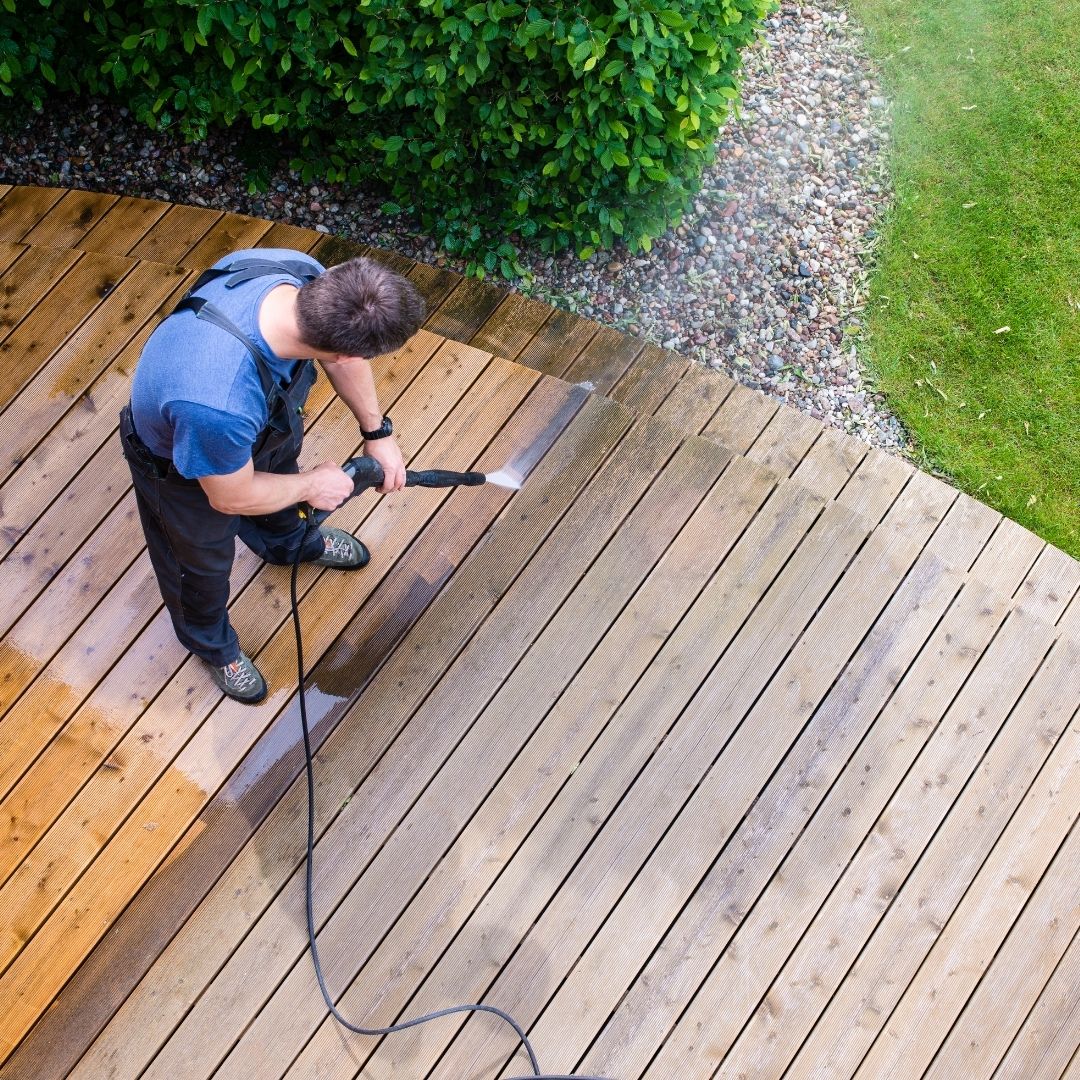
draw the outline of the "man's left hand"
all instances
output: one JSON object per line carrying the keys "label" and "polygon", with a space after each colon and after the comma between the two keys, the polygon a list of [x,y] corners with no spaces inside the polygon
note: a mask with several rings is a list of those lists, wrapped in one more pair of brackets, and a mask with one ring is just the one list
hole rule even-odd
{"label": "man's left hand", "polygon": [[384,473],[384,483],[377,490],[384,494],[399,490],[405,486],[406,470],[402,454],[395,437],[391,435],[383,439],[366,441],[364,445],[364,454],[371,457],[379,463]]}

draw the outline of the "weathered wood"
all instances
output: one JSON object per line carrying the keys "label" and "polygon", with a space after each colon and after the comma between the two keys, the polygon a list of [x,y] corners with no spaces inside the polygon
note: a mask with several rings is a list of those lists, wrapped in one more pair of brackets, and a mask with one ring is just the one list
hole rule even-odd
{"label": "weathered wood", "polygon": [[1059,621],[1080,588],[1080,563],[1059,549],[1046,545],[1014,595],[1014,602],[1023,610],[1050,623],[1055,623]]}
{"label": "weathered wood", "polygon": [[994,1073],[993,1080],[1006,1080],[1010,1077],[1024,1076],[1029,1080],[1058,1080],[1065,1072],[1080,1043],[1080,935],[1077,934]]}
{"label": "weathered wood", "polygon": [[543,325],[551,310],[548,306],[514,292],[504,297],[498,307],[492,312],[469,340],[472,346],[512,360],[517,360],[522,350]]}
{"label": "weathered wood", "polygon": [[262,248],[283,248],[312,253],[318,245],[321,236],[317,232],[280,222],[275,222],[257,241],[254,246]]}
{"label": "weathered wood", "polygon": [[65,194],[65,189],[27,186],[18,186],[8,192],[0,202],[0,240],[11,241],[20,241],[34,226]]}
{"label": "weathered wood", "polygon": [[72,265],[62,278],[0,345],[0,361],[5,374],[0,388],[0,408],[7,407],[24,386],[131,270],[134,264],[129,260],[88,253]]}
{"label": "weathered wood", "polygon": [[[678,354],[661,348],[649,341],[641,353],[611,390],[610,396],[637,412],[647,415],[655,414],[691,365],[689,360]],[[678,430],[688,430],[679,426]]]}
{"label": "weathered wood", "polygon": [[[630,417],[609,403],[591,398],[514,501],[515,514],[498,519],[490,541],[472,554],[374,680],[366,694],[384,703],[375,718],[348,708],[349,702],[331,703],[322,724],[313,731],[314,742],[341,717],[318,754],[316,765],[320,776],[317,836],[321,834],[426,691],[505,592],[627,426]],[[247,844],[204,906],[134,992],[77,1072],[97,1077],[100,1062],[125,1071],[137,1056],[141,1070],[193,1000],[177,992],[174,969],[187,971],[185,985],[200,991],[226,958],[205,950],[206,934],[241,937],[302,857],[305,788],[299,783],[288,786],[297,764],[293,753],[284,797],[277,803],[277,791],[263,783],[253,785],[239,801],[240,818],[255,821],[273,810],[257,841]],[[208,887],[206,860],[216,857],[212,846],[223,832],[241,832],[234,827],[203,834],[142,893],[128,910],[143,911],[133,931],[125,932],[126,912],[116,956],[125,958],[125,973],[147,955],[160,926],[159,904],[170,904],[177,892],[201,896]],[[60,1007],[81,1030],[89,1010],[100,1007],[92,979],[86,1000],[69,1006],[70,994],[61,996]],[[531,634],[520,617],[514,621],[496,618],[504,632],[484,635],[489,647],[502,648],[518,633]],[[66,1052],[74,1042],[69,1025],[55,1026],[47,1048],[52,1057]],[[468,647],[459,663],[485,672],[498,654],[478,653],[480,643]],[[113,987],[118,977],[105,955],[100,961],[99,981]],[[550,611],[539,597],[528,616],[542,625]],[[371,719],[383,721],[383,744]],[[146,1040],[132,1040],[130,1030],[144,1031]],[[295,732],[296,715],[284,716]],[[173,988],[167,995],[158,992],[159,984]],[[437,726],[430,737],[442,735]],[[332,668],[333,650],[326,659]]]}
{"label": "weathered wood", "polygon": [[736,385],[728,376],[693,364],[655,412],[658,417],[678,429],[702,433]]}
{"label": "weathered wood", "polygon": [[713,438],[740,454],[746,454],[778,409],[778,403],[760,392],[752,390],[741,384],[736,384],[702,433],[707,437]]}
{"label": "weathered wood", "polygon": [[[944,1080],[964,1074],[989,1077],[1059,965],[1080,924],[1080,832],[1075,823],[1006,939],[928,1068],[926,1077]],[[987,952],[999,932],[1001,916],[1008,918],[1008,912],[992,911],[984,894],[980,908],[970,914],[975,932],[972,951],[961,959],[957,970],[945,972],[946,990],[956,994],[955,982],[967,983],[980,966],[987,964]],[[999,885],[1002,897],[1008,896],[1012,902],[1030,886],[1028,878],[1021,884],[1013,874]],[[989,886],[995,866],[983,869]],[[1053,838],[1037,837],[1040,848]],[[994,854],[1002,856],[1005,850],[999,845]],[[957,933],[953,934],[952,948],[956,948]],[[934,985],[941,984],[940,968]],[[950,927],[961,927],[955,918]],[[918,990],[913,982],[909,995]]]}
{"label": "weathered wood", "polygon": [[[902,620],[891,663],[882,667],[886,684],[901,679],[891,698],[875,718],[868,709],[853,709],[841,728],[869,726],[869,730],[755,906],[739,924],[715,966],[644,1076],[656,1080],[712,1069],[723,1060],[749,1016],[752,1026],[772,1019],[774,1004],[762,997],[870,829],[1008,612],[1008,606],[978,583],[962,590],[927,643],[905,672],[902,667],[911,645],[917,643],[922,618],[938,611],[941,593],[958,577],[946,570],[928,593],[926,607]],[[818,776],[811,772],[806,781],[811,791],[820,790]],[[757,1032],[745,1042],[756,1047],[763,1036]],[[858,680],[841,692],[859,694]],[[722,995],[727,1007],[717,1010],[716,1002]],[[903,606],[902,589],[892,603]]]}
{"label": "weathered wood", "polygon": [[[1054,635],[1044,624],[1013,611],[922,756],[794,954],[803,959],[814,949],[813,976],[820,980],[809,990],[801,978],[798,1000],[789,1007],[775,985],[769,994],[784,1022],[783,1034],[774,1044],[755,1043],[758,1056],[788,1046],[816,1020],[816,1025],[791,1066],[809,1071],[825,1060],[847,1075],[852,1074],[919,963],[926,954],[1031,783],[1076,706],[1066,705],[1059,680],[1064,673],[1060,662],[1044,664],[1025,694],[1024,683],[1034,672]],[[838,986],[834,973],[839,965],[845,978],[819,1018],[820,1001]],[[846,968],[869,936],[855,971]],[[844,911],[837,925],[837,901],[843,898]],[[963,789],[956,807],[949,811],[958,790]],[[1004,737],[992,740],[1004,723]],[[976,771],[992,739],[991,751]],[[825,945],[839,934],[837,947]]]}
{"label": "weathered wood", "polygon": [[[648,492],[513,673],[440,771],[447,750],[434,754],[417,746],[403,748],[394,770],[408,769],[396,785],[377,801],[382,819],[380,836],[408,810],[406,821],[391,835],[353,889],[348,888],[371,854],[357,862],[340,858],[340,852],[358,847],[347,832],[339,832],[330,847],[335,853],[336,873],[324,882],[328,909],[338,909],[320,935],[327,951],[327,969],[338,983],[364,959],[364,949],[339,947],[339,934],[350,935],[360,911],[373,928],[372,948],[381,934],[373,929],[407,901],[430,868],[515,753],[579,664],[577,642],[591,643],[647,571],[681,518],[695,505],[694,484],[679,492],[662,484],[648,487],[653,474],[678,444],[678,437],[664,439],[654,429],[623,454],[625,490],[591,503],[590,532],[605,538],[616,526],[628,503]],[[303,1024],[310,1032],[325,1013],[305,993],[310,976],[300,936],[292,959],[302,959],[217,1073],[225,1077],[250,1068],[270,1074],[283,1048],[292,1045],[293,1033]],[[430,726],[460,731],[488,695],[479,694],[476,706],[437,691],[439,700],[432,702],[442,720]],[[156,1060],[147,1076],[166,1075],[182,1059],[185,1074],[200,1076],[204,1070],[186,1055]],[[182,1047],[201,1056],[209,1034],[201,1023],[189,1032]],[[264,942],[278,942],[285,931],[280,911],[260,936]],[[370,815],[350,804],[351,827],[371,833]],[[657,525],[654,506],[667,503],[671,522]],[[274,1030],[270,1045],[260,1050],[259,1030]],[[595,550],[596,540],[574,537],[588,550]],[[293,889],[293,903],[303,903],[302,890]],[[640,550],[641,559],[626,559],[629,550]],[[339,892],[348,893],[339,908],[334,900]],[[247,973],[251,967],[246,962],[236,970]],[[426,791],[423,782],[437,771]],[[259,1003],[266,997],[255,985]]]}
{"label": "weathered wood", "polygon": [[599,329],[599,325],[576,315],[557,309],[552,309],[547,320],[516,358],[517,362],[548,374],[561,378],[573,362],[591,342]]}
{"label": "weathered wood", "polygon": [[170,204],[159,201],[125,196],[86,234],[81,243],[84,250],[116,255],[128,255],[143,239],[168,211]]}
{"label": "weathered wood", "polygon": [[176,265],[223,216],[220,211],[175,204],[170,206],[165,214],[154,223],[140,240],[128,251],[132,258],[149,260],[168,265]]}
{"label": "weathered wood", "polygon": [[[508,290],[470,278],[462,278],[438,308],[430,313],[425,325],[428,331],[463,342],[470,342],[508,294]],[[499,356],[506,356],[497,348],[488,350]]]}
{"label": "weathered wood", "polygon": [[[0,245],[0,278],[11,265],[23,254],[28,250],[27,246],[14,242],[2,241]],[[15,282],[6,282],[0,289],[6,299],[11,295],[6,290],[7,285]],[[2,319],[0,319],[0,330],[3,325]]]}
{"label": "weathered wood", "polygon": [[[785,617],[805,588],[827,589],[831,568],[822,565],[822,546],[840,563],[850,514],[833,505],[807,534],[820,503],[803,492],[782,488],[768,501],[615,716],[463,930],[429,976],[409,1008],[423,1011],[452,984],[465,996],[480,994],[530,1023],[544,1004],[544,988],[557,986],[565,964],[575,958],[622,891],[630,868],[644,859],[725,736],[732,710],[752,699],[782,655]],[[454,1031],[421,1031],[409,1045],[386,1043],[367,1066],[372,1076],[390,1075],[406,1056],[416,1073],[425,1073]],[[505,1032],[469,1020],[439,1065],[446,1075],[471,1075],[491,1039],[506,1046]],[[490,990],[484,990],[498,963],[506,963]],[[486,939],[486,927],[500,925],[499,940]],[[544,1045],[545,1062],[558,1051]]]}
{"label": "weathered wood", "polygon": [[[30,314],[58,281],[63,278],[80,257],[78,252],[47,249],[29,249],[17,244],[4,243],[0,249],[0,256],[6,264],[4,274],[0,281],[0,341],[4,341],[18,324]],[[7,376],[0,387],[7,394]]]}
{"label": "weathered wood", "polygon": [[644,347],[641,341],[620,334],[609,327],[601,326],[586,346],[561,375],[569,382],[587,384],[596,392],[606,395],[633,363]]}
{"label": "weathered wood", "polygon": [[118,201],[118,196],[70,189],[24,236],[22,242],[31,245],[56,248],[77,248],[86,235]]}
{"label": "weathered wood", "polygon": [[[862,1078],[896,1076],[910,1070],[925,1071],[964,1004],[1061,846],[1075,854],[1078,846],[1062,842],[1076,822],[1080,798],[1080,732],[1067,729],[1047,761],[1047,772],[1037,780],[1016,818],[1007,827],[935,941],[855,1073]],[[1055,888],[1056,921],[1064,924],[1066,943],[1079,918],[1076,860],[1067,869],[1073,879],[1071,889],[1061,880]],[[1040,944],[1036,932],[1025,944],[1025,966],[1037,970]],[[1080,650],[1066,642],[1058,651],[1070,653],[1061,671],[1080,672]],[[948,831],[958,838],[966,823],[962,812],[951,814]],[[1041,986],[1054,968],[1052,963],[1041,971]],[[1080,700],[1080,691],[1070,697],[1074,713]],[[932,920],[943,909],[935,905],[927,914]],[[1040,739],[1038,728],[1028,738]]]}
{"label": "weathered wood", "polygon": [[1043,549],[1045,543],[1018,524],[1003,517],[999,526],[971,570],[972,575],[990,585],[1003,595],[1012,596],[1032,568]]}
{"label": "weathered wood", "polygon": [[746,453],[747,457],[780,476],[791,476],[822,431],[822,424],[807,415],[782,405],[772,415],[756,440]]}
{"label": "weathered wood", "polygon": [[454,291],[461,279],[458,274],[421,263],[414,263],[406,275],[424,297],[427,307],[427,316],[428,322],[435,316],[448,296]]}

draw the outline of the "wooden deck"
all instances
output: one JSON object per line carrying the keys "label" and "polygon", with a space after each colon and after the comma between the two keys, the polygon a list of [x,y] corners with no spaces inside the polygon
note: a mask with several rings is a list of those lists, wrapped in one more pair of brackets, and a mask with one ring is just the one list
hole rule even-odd
{"label": "wooden deck", "polygon": [[[414,280],[430,300],[428,327],[376,372],[407,458],[422,466],[532,469],[523,490],[414,491],[353,500],[334,516],[374,550],[364,574],[300,573],[318,792],[315,898],[324,968],[341,1010],[357,1023],[383,1024],[464,1000],[508,1008],[528,1029],[544,1068],[628,1078],[805,1077],[1076,1078],[1080,1073],[1080,563],[927,475],[675,355],[497,288],[374,251]],[[306,812],[287,572],[238,549],[230,611],[272,688],[257,708],[227,701],[174,640],[150,570],[115,428],[142,342],[198,269],[240,246],[294,246],[333,262],[357,249],[312,232],[209,210],[80,192],[0,186],[0,625],[0,1078],[343,1078],[491,1080],[529,1072],[508,1028],[488,1016],[456,1017],[382,1040],[348,1037],[326,1014],[308,956],[302,883]],[[308,409],[307,463],[354,453],[357,426],[321,378]]]}

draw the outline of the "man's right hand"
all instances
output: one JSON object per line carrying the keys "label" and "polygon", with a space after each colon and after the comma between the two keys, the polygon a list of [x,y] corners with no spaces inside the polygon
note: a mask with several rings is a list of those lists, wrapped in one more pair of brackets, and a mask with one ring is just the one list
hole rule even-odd
{"label": "man's right hand", "polygon": [[324,462],[304,474],[310,487],[306,501],[315,509],[329,511],[334,510],[353,494],[354,486],[353,480],[340,466],[332,462]]}

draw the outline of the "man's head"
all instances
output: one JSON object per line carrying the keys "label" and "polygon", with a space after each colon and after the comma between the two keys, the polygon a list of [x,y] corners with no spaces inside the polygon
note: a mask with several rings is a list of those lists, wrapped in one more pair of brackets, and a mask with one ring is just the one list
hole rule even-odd
{"label": "man's head", "polygon": [[426,317],[426,305],[421,295],[409,281],[372,260],[358,257],[333,267],[300,288],[296,298],[296,318],[299,335],[308,346],[321,352],[370,358],[400,349],[419,329]]}

